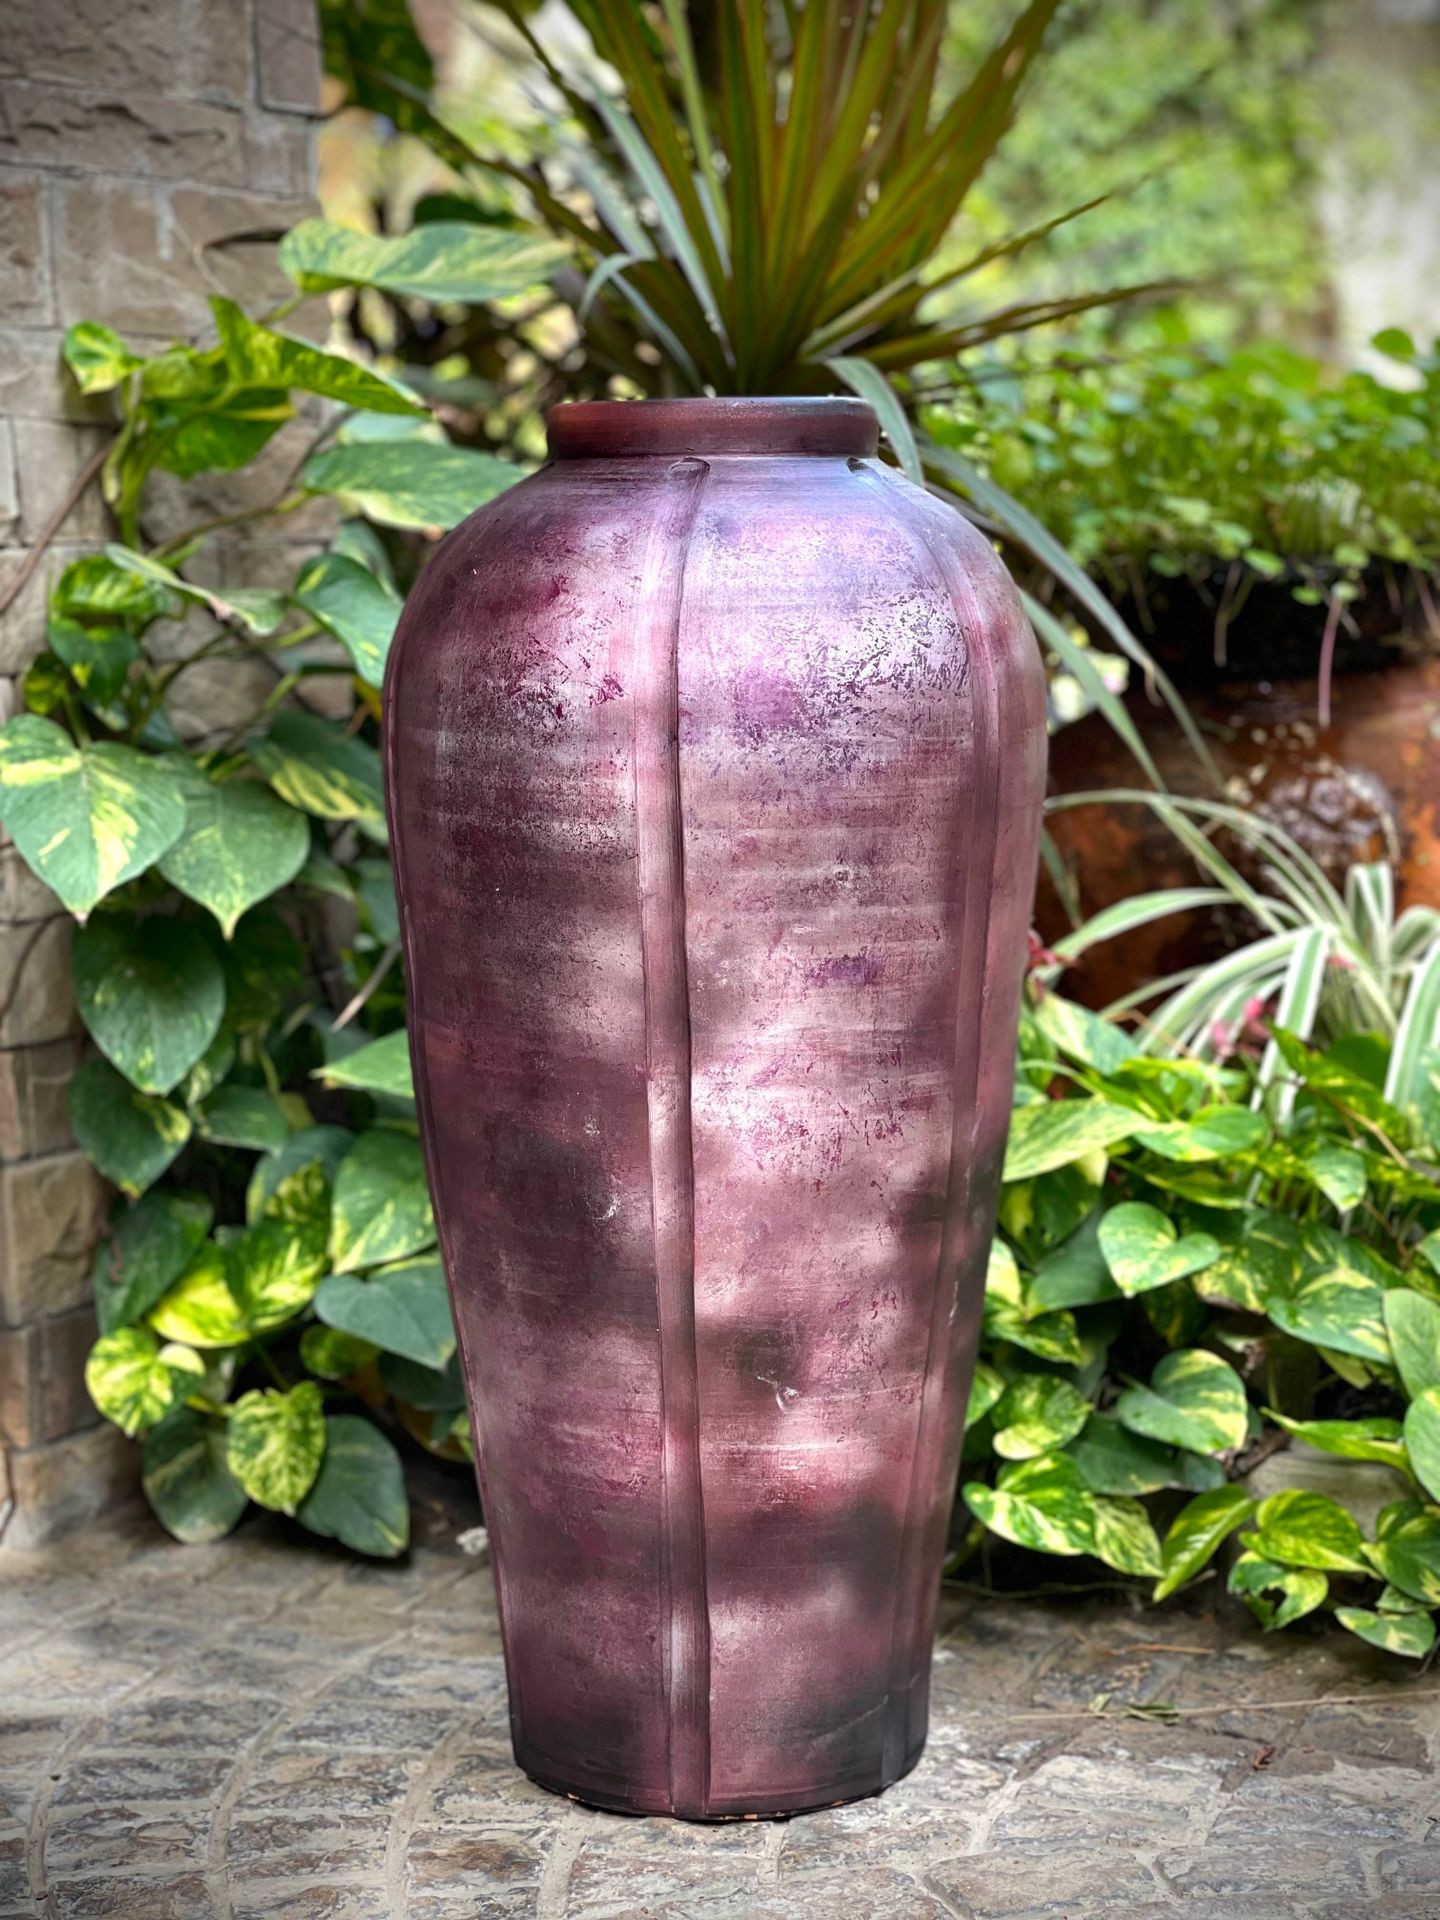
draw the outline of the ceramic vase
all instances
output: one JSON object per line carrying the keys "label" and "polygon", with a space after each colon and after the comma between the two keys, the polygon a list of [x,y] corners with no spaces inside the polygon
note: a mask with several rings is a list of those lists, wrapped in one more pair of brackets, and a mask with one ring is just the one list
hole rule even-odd
{"label": "ceramic vase", "polygon": [[1045,683],[1012,581],[979,531],[876,458],[876,417],[858,400],[796,399],[577,404],[550,415],[550,461],[448,535],[410,594],[388,671],[386,755],[418,1108],[470,1400],[505,1645],[516,1759],[535,1780],[602,1807],[709,1819],[785,1813],[874,1793],[907,1771],[923,1749],[935,1611],[1007,1125],[1045,762]]}

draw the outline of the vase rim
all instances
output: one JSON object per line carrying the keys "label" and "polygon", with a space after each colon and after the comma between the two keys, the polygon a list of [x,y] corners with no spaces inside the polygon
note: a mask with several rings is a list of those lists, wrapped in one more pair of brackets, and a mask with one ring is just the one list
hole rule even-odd
{"label": "vase rim", "polygon": [[733,397],[560,403],[549,411],[546,422],[551,458],[711,455],[767,455],[874,456],[878,447],[878,421],[872,406],[857,397]]}

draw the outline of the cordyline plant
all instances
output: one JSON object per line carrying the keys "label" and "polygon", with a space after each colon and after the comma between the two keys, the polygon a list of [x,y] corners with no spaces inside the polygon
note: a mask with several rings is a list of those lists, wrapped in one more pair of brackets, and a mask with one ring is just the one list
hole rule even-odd
{"label": "cordyline plant", "polygon": [[[524,43],[541,123],[526,132],[534,154],[525,160],[468,139],[435,101],[431,65],[400,0],[325,6],[327,61],[352,100],[426,142],[461,178],[510,179],[531,218],[567,250],[570,267],[555,279],[579,326],[584,355],[558,372],[565,395],[584,397],[616,379],[640,394],[789,395],[853,391],[874,405],[894,459],[912,479],[955,495],[1048,569],[1170,701],[1203,761],[1209,756],[1183,705],[1106,599],[1047,530],[958,452],[929,440],[918,424],[911,377],[923,367],[928,400],[960,376],[961,356],[988,342],[1123,300],[1174,289],[1172,283],[1099,289],[986,312],[966,305],[967,286],[988,263],[1016,255],[1098,203],[1092,201],[942,265],[967,201],[1012,121],[1061,0],[1030,0],[1004,37],[960,84],[950,83],[944,58],[946,0],[859,0],[849,9],[820,0],[774,8],[761,0],[643,6],[576,0],[570,10],[595,55],[583,64],[555,57],[553,20],[542,33],[519,0],[498,0],[468,16],[479,28],[503,22]],[[1061,622],[1051,620],[1040,637],[1072,667],[1076,647]]]}

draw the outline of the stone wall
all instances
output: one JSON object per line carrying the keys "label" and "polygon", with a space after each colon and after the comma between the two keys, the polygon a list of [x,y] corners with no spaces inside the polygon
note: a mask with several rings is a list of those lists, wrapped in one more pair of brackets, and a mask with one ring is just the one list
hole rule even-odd
{"label": "stone wall", "polygon": [[[109,400],[84,401],[63,376],[57,350],[65,327],[81,319],[103,320],[146,349],[203,332],[211,291],[233,292],[252,305],[265,297],[274,253],[267,239],[313,210],[313,151],[320,73],[314,0],[0,0],[0,596],[39,546],[44,556],[0,621],[0,720],[15,708],[17,677],[43,643],[46,593],[61,567],[111,532],[96,483],[54,524],[89,456],[106,440]],[[94,1331],[87,1274],[108,1198],[68,1132],[64,1090],[82,1049],[68,975],[69,922],[0,836],[0,1541],[28,1544],[88,1518],[133,1483],[136,1450],[96,1417],[83,1388],[83,1360]],[[280,536],[234,544],[224,570],[259,585],[294,572],[296,544],[315,528],[291,522]],[[198,491],[159,510],[182,525],[264,495],[274,478],[264,463],[259,473],[226,477],[217,502]],[[251,691],[198,667],[184,678],[194,732],[220,723]],[[288,458],[280,436],[268,465]]]}

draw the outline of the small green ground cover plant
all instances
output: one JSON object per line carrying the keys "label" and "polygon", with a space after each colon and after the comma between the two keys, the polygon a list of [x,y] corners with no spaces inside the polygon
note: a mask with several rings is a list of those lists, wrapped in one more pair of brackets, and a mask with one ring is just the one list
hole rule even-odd
{"label": "small green ground cover plant", "polygon": [[[410,1520],[395,1424],[452,1458],[468,1450],[464,1397],[411,1097],[396,907],[388,857],[377,727],[384,662],[400,610],[406,535],[444,530],[522,474],[515,464],[450,444],[424,404],[401,382],[215,299],[213,343],[142,355],[99,324],[71,328],[64,357],[82,392],[115,395],[117,422],[102,477],[119,538],[63,568],[49,597],[47,646],[23,678],[24,711],[0,730],[0,818],[22,856],[75,918],[73,965],[77,1006],[96,1050],[69,1088],[75,1140],[119,1193],[93,1267],[99,1333],[85,1376],[98,1410],[143,1444],[143,1486],[158,1517],[182,1541],[223,1536],[253,1500],[363,1553],[390,1558],[405,1550]],[[342,285],[381,284],[422,298],[443,271],[447,293],[482,301],[519,292],[555,263],[550,243],[441,227],[395,241],[368,239],[313,221],[287,236],[279,256],[301,299]],[[151,479],[235,472],[318,398],[314,434],[279,497],[156,543],[145,536]],[[224,576],[213,543],[237,523],[276,522],[315,497],[334,500],[340,517],[331,541],[282,588],[201,584]],[[269,667],[269,691],[235,725],[187,744],[174,726],[187,674],[214,660]],[[349,719],[313,710],[298,699],[323,676],[348,688]],[[203,621],[177,646],[176,623]]]}
{"label": "small green ground cover plant", "polygon": [[[1269,1631],[1326,1607],[1343,1626],[1384,1651],[1424,1660],[1434,1649],[1440,1593],[1440,1053],[1435,1050],[1440,948],[1434,914],[1386,918],[1387,874],[1358,868],[1328,930],[1300,927],[1273,977],[1274,935],[1178,987],[1135,1033],[1064,999],[1053,988],[1064,954],[1038,956],[1023,1017],[1015,1110],[986,1298],[983,1350],[971,1392],[963,1500],[973,1522],[961,1559],[990,1531],[1015,1544],[1059,1557],[1093,1556],[1122,1574],[1150,1580],[1160,1601],[1200,1576],[1234,1536],[1227,1583]],[[1243,1482],[1250,1465],[1293,1442],[1387,1476],[1390,1490],[1368,1538],[1343,1494],[1290,1488],[1257,1499]],[[1372,998],[1356,990],[1355,974],[1383,951],[1393,963]],[[1182,903],[1154,895],[1128,907],[1131,921]],[[1123,911],[1075,940],[1122,930]],[[1199,1019],[1178,1032],[1177,1010]]]}

